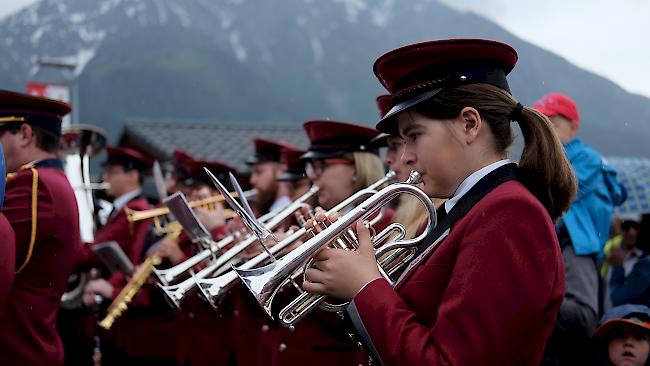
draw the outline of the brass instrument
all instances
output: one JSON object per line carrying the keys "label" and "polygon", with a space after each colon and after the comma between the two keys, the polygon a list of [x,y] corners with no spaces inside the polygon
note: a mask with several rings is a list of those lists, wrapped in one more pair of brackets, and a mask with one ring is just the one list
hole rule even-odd
{"label": "brass instrument", "polygon": [[[155,265],[159,265],[163,260],[160,256],[153,254],[146,258],[141,264],[132,277],[109,306],[106,317],[98,324],[104,329],[109,330],[113,324],[128,308],[128,306],[133,298],[138,292],[150,276]],[[181,225],[175,225],[175,231],[167,235],[161,240],[176,239],[182,231]]]}
{"label": "brass instrument", "polygon": [[[394,286],[395,282],[391,276],[397,273],[408,264],[415,252],[415,247],[434,229],[436,222],[436,211],[428,196],[413,184],[419,183],[420,177],[417,172],[412,172],[407,182],[393,184],[377,192],[309,240],[283,257],[265,266],[251,269],[246,266],[233,269],[253,294],[267,314],[272,318],[271,307],[273,298],[282,287],[294,277],[296,272],[323,246],[334,244],[345,249],[355,249],[357,245],[356,238],[350,229],[357,221],[366,219],[386,204],[402,194],[414,195],[427,209],[429,215],[426,230],[415,238],[403,240],[405,231],[402,225],[394,223],[373,238],[373,245],[378,248],[385,240],[389,241],[377,250],[376,256],[381,259],[378,264],[383,276]],[[322,304],[326,297],[321,295],[303,293],[279,312],[280,321],[283,325],[291,327],[314,309]],[[330,311],[341,311],[348,303],[336,305],[329,304],[321,307]],[[389,240],[396,231],[397,237]]]}
{"label": "brass instrument", "polygon": [[[106,134],[102,129],[88,125],[73,125],[62,130],[60,156],[64,163],[64,171],[74,191],[79,213],[79,225],[81,240],[85,242],[90,242],[94,241],[95,221],[93,192],[94,186],[90,179],[90,160],[105,148],[106,142]],[[61,298],[61,307],[65,309],[81,308],[83,291],[88,275],[83,272],[75,272],[68,277],[68,287]]]}
{"label": "brass instrument", "polygon": [[131,279],[118,295],[108,308],[106,317],[98,325],[107,330],[110,330],[115,320],[121,316],[128,308],[129,303],[149,277],[152,269],[154,265],[158,265],[162,261],[160,256],[156,255],[152,255],[145,260],[140,266]]}
{"label": "brass instrument", "polygon": [[[158,278],[161,286],[166,286],[174,282],[181,276],[190,272],[193,267],[205,260],[216,257],[217,253],[224,248],[234,242],[235,238],[232,233],[218,242],[209,244],[206,248],[202,250],[198,253],[173,267],[165,269],[158,269],[154,268],[154,272]],[[287,205],[278,212],[269,213],[264,215],[259,218],[260,222],[265,223],[270,222],[269,225],[275,227],[284,221],[277,220],[283,217],[285,219],[295,210],[291,205],[300,205],[311,199],[317,191],[317,187],[313,187],[294,202]],[[198,274],[191,273],[195,278]],[[275,218],[273,222],[269,221]]]}
{"label": "brass instrument", "polygon": [[[217,277],[202,279],[197,277],[196,282],[202,294],[215,309],[221,299],[233,285],[237,283],[237,274],[233,271],[229,271]],[[330,212],[340,211],[352,207],[360,201],[377,193],[376,189],[394,179],[396,174],[391,170],[382,178],[365,189],[359,191],[354,194],[334,207]],[[294,232],[287,232],[287,237],[269,249],[272,255],[280,252],[305,236],[308,232],[304,227]],[[252,269],[269,260],[270,257],[265,251],[238,267],[242,269]],[[382,217],[378,215],[372,220],[375,222]],[[252,238],[253,243],[257,241],[257,238]]]}
{"label": "brass instrument", "polygon": [[[139,221],[150,219],[154,219],[154,226],[156,233],[162,234],[166,234],[170,232],[170,230],[165,228],[164,219],[171,213],[167,207],[160,207],[152,209],[140,211],[135,210],[125,207],[124,209],[127,216],[127,220],[130,226]],[[191,208],[203,207],[209,210],[213,210],[216,204],[224,201],[223,196],[212,196],[207,198],[189,202]],[[224,210],[224,219],[231,219],[234,215],[232,210]],[[245,197],[248,199],[256,195],[256,190],[250,190],[245,192]]]}
{"label": "brass instrument", "polygon": [[[206,277],[214,274],[218,274],[226,270],[230,270],[230,263],[236,259],[238,255],[251,245],[255,244],[258,239],[254,236],[250,235],[246,238],[216,258],[206,267],[197,273],[192,273],[192,276],[177,284],[173,285],[168,284],[189,271],[197,264],[216,255],[214,254],[219,250],[234,242],[234,237],[230,235],[216,243],[209,248],[205,249],[183,262],[171,268],[164,270],[154,270],[161,282],[160,286],[171,301],[174,304],[178,307],[185,296],[190,291],[197,285],[201,288]],[[308,192],[284,208],[279,212],[272,215],[264,215],[258,220],[264,223],[269,230],[275,230],[286,220],[299,210],[303,205],[314,197],[318,191],[318,187],[312,186]],[[237,280],[235,276],[232,280]]]}

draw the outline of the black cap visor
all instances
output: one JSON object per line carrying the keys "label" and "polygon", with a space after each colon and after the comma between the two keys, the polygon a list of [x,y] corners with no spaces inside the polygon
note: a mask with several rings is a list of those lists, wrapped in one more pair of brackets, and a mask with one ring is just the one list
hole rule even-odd
{"label": "black cap visor", "polygon": [[300,160],[322,159],[329,158],[339,157],[342,156],[348,152],[344,151],[307,151],[306,153],[300,156]]}

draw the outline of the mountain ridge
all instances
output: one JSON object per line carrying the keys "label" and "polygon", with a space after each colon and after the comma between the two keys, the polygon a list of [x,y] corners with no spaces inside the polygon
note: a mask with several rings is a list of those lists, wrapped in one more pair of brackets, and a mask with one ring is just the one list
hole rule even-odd
{"label": "mountain ridge", "polygon": [[546,92],[557,91],[571,95],[579,104],[583,118],[583,137],[604,154],[650,156],[645,144],[650,138],[650,99],[627,92],[612,82],[569,63],[566,59],[524,41],[475,13],[457,11],[434,0],[415,0],[403,6],[395,1],[334,0],[324,1],[287,0],[279,3],[248,0],[214,1],[206,0],[97,0],[43,0],[0,21],[0,49],[10,56],[0,62],[0,86],[23,91],[27,76],[42,77],[42,72],[33,72],[33,60],[39,56],[86,55],[87,61],[79,79],[81,121],[96,121],[115,140],[124,121],[130,118],[196,119],[219,121],[302,121],[315,118],[330,118],[370,124],[378,118],[373,98],[384,91],[372,74],[372,63],[382,53],[402,45],[433,39],[466,37],[495,39],[511,44],[519,53],[519,63],[509,78],[513,94],[528,106]]}

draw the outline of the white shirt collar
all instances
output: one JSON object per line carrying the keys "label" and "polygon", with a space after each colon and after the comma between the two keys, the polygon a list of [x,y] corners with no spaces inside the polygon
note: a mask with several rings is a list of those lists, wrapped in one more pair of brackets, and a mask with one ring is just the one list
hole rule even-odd
{"label": "white shirt collar", "polygon": [[454,194],[450,199],[446,201],[444,206],[447,213],[449,213],[454,206],[476,183],[485,176],[496,169],[507,164],[513,162],[509,159],[504,159],[486,166],[476,171],[467,177],[459,186]]}
{"label": "white shirt collar", "polygon": [[114,200],[113,203],[113,212],[116,213],[120,211],[127,203],[142,193],[141,189],[137,189],[132,191],[131,191],[122,195]]}

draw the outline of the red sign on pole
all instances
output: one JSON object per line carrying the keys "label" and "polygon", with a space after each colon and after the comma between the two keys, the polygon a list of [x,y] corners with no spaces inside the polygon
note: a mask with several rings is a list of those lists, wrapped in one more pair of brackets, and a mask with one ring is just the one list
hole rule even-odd
{"label": "red sign on pole", "polygon": [[[26,88],[27,94],[48,98],[65,102],[70,104],[70,89],[67,85],[50,83],[46,83],[34,82],[31,81],[27,83]],[[66,127],[70,125],[70,114],[64,117],[62,124],[62,127]]]}

